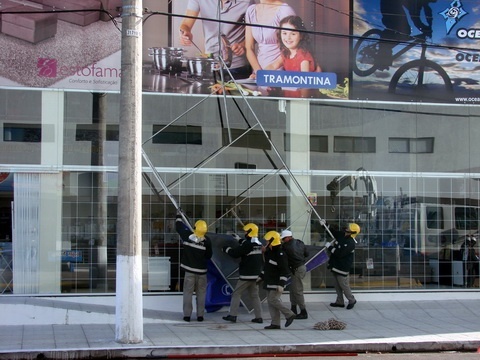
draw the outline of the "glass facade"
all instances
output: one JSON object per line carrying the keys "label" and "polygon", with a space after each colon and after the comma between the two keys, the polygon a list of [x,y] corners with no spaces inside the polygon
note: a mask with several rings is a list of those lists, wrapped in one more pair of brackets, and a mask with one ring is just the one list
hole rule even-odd
{"label": "glass facade", "polygon": [[[260,226],[260,236],[271,230],[291,229],[296,237],[311,245],[322,246],[329,236],[320,224],[320,217],[333,227],[355,220],[361,227],[351,279],[353,289],[371,290],[414,289],[422,290],[478,288],[478,262],[465,261],[464,252],[467,236],[477,234],[479,224],[480,166],[476,135],[480,132],[479,107],[413,103],[395,103],[360,101],[260,99],[254,98],[149,94],[143,96],[142,147],[154,168],[143,162],[142,227],[144,291],[180,291],[182,286],[179,262],[182,251],[174,226],[176,211],[172,197],[192,221],[204,218],[211,232],[222,233],[242,232],[242,223],[255,222]],[[0,202],[0,289],[2,293],[107,293],[115,291],[115,281],[120,95],[115,93],[12,90],[0,90],[1,163]],[[329,272],[323,264],[311,272],[305,284],[312,291],[324,291],[333,287]],[[167,185],[168,193],[163,188],[158,177]]]}

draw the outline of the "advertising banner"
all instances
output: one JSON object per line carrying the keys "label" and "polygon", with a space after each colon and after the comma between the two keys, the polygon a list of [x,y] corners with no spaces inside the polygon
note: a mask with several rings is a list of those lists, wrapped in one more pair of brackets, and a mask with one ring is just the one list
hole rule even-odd
{"label": "advertising banner", "polygon": [[[0,57],[0,87],[26,87],[72,89],[95,91],[120,91],[120,66],[121,32],[120,25],[112,22],[110,17],[99,11],[102,5],[100,0],[77,1],[37,0],[7,0],[0,3],[1,19],[0,46],[2,50]],[[69,10],[80,10],[77,12],[69,12],[59,13],[53,10],[59,8]]]}
{"label": "advertising banner", "polygon": [[480,33],[478,29],[478,1],[474,0],[453,1],[449,0],[404,0],[400,1],[382,0],[354,0],[353,10],[356,15],[353,20],[352,75],[351,99],[355,99],[457,103],[480,103],[480,76],[477,70],[480,59],[479,47]]}
{"label": "advertising banner", "polygon": [[[287,0],[275,3],[252,0],[221,1],[215,0],[178,0],[171,2],[144,0],[145,10],[143,21],[143,91],[147,93],[174,93],[198,95],[221,94],[268,97],[435,102],[450,103],[480,103],[478,93],[480,76],[476,70],[480,61],[478,18],[478,2],[474,0],[319,0]],[[52,88],[95,91],[119,91],[121,76],[121,17],[114,13],[114,20],[100,11],[79,11],[87,5],[100,7],[104,0],[67,1],[72,10],[79,9],[78,13],[60,13],[53,11],[56,0],[7,0],[0,3],[1,21],[0,44],[4,50],[0,56],[0,87]]]}
{"label": "advertising banner", "polygon": [[[281,2],[267,3],[251,0],[223,1],[220,9],[218,0],[177,0],[173,2],[144,0],[145,10],[143,22],[143,92],[195,94],[208,94],[226,91],[233,95],[289,97],[330,98],[348,99],[350,10],[350,1],[324,0],[320,2],[289,0]],[[103,0],[87,0],[81,2],[50,0],[7,0],[0,5],[2,23],[0,42],[4,50],[0,56],[0,87],[51,88],[96,91],[119,91],[121,76],[121,18],[115,13],[115,21],[100,11]],[[58,14],[56,1],[72,12]],[[269,72],[284,73],[280,76],[261,76]],[[217,92],[223,83],[226,87]]]}
{"label": "advertising banner", "polygon": [[[350,1],[324,0],[319,2],[291,0],[275,2],[263,2],[251,0],[225,1],[219,10],[219,0],[175,0],[169,14],[171,18],[170,39],[164,39],[163,43],[152,37],[143,42],[147,55],[143,75],[143,89],[147,92],[171,92],[189,94],[222,94],[225,90],[227,94],[264,97],[348,98],[350,11]],[[152,21],[160,21],[152,16]],[[169,17],[164,14],[163,21]],[[151,9],[156,9],[153,3]]]}

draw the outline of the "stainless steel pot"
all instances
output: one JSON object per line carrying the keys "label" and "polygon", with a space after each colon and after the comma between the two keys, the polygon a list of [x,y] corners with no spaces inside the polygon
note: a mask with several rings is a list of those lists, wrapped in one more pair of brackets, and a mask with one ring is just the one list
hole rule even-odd
{"label": "stainless steel pot", "polygon": [[153,47],[148,49],[149,51],[149,56],[153,56],[153,62],[155,69],[165,72],[173,74],[179,74],[182,70],[182,61],[184,52],[184,48],[172,47]]}
{"label": "stainless steel pot", "polygon": [[187,58],[187,67],[189,75],[202,80],[206,80],[213,79],[214,75],[214,72],[220,69],[220,62],[217,60],[209,58]]}

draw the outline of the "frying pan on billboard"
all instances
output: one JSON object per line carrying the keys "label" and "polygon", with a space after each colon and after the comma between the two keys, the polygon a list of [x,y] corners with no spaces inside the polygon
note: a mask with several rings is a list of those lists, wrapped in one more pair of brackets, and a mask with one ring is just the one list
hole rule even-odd
{"label": "frying pan on billboard", "polygon": [[[281,3],[250,0],[224,1],[219,9],[219,0],[178,0],[171,2],[144,0],[143,35],[143,91],[151,93],[175,93],[196,95],[223,94],[262,97],[440,102],[445,103],[478,103],[479,77],[476,70],[480,59],[479,47],[478,8],[476,0],[340,0],[286,0]],[[2,17],[0,43],[5,50],[0,57],[0,86],[51,88],[119,92],[121,78],[120,52],[121,48],[121,0],[85,0],[81,1],[37,0],[23,1],[19,9],[18,0],[5,0],[0,6]],[[60,8],[70,12],[58,12]]]}

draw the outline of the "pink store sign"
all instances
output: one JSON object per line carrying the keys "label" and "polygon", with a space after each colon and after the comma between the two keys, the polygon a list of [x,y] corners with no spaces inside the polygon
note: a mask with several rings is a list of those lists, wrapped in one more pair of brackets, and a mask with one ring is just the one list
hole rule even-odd
{"label": "pink store sign", "polygon": [[[120,54],[121,46],[121,29],[100,11],[72,13],[61,13],[44,4],[54,1],[24,1],[20,8],[17,1],[7,0],[1,2],[2,22],[0,37],[0,46],[2,50],[0,57],[0,87],[23,87],[73,89],[95,91],[119,91],[121,76]],[[100,7],[101,1],[90,0],[84,3]],[[80,9],[83,4],[73,4]]]}

